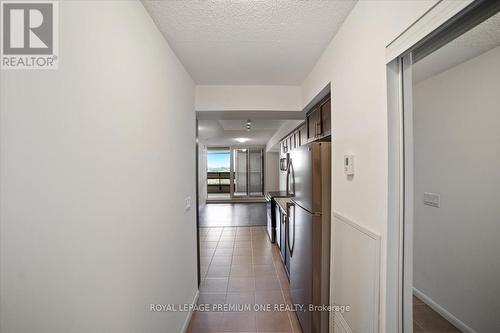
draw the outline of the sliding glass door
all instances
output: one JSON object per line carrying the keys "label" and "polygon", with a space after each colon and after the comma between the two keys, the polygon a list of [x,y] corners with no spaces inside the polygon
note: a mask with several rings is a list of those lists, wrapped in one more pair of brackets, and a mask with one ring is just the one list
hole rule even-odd
{"label": "sliding glass door", "polygon": [[247,180],[247,172],[248,166],[247,149],[233,149],[234,173],[234,183],[233,196],[238,197],[247,196],[248,183]]}
{"label": "sliding glass door", "polygon": [[233,197],[263,196],[264,187],[263,158],[263,149],[259,148],[233,148]]}
{"label": "sliding glass door", "polygon": [[248,163],[248,196],[262,196],[263,194],[263,149],[249,149],[248,158],[249,162]]}

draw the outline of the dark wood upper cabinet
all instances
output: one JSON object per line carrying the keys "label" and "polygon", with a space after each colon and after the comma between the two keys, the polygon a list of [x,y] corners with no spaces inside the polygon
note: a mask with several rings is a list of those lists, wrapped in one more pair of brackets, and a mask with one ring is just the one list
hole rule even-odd
{"label": "dark wood upper cabinet", "polygon": [[285,140],[281,142],[281,148],[282,154],[286,154],[287,152],[287,141]]}
{"label": "dark wood upper cabinet", "polygon": [[328,96],[322,100],[307,114],[305,122],[297,128],[281,141],[281,148],[283,155],[311,141],[324,138],[331,134],[331,101],[330,96]]}
{"label": "dark wood upper cabinet", "polygon": [[307,141],[307,128],[306,124],[304,124],[299,128],[298,132],[299,138],[299,146],[300,146],[304,145]]}
{"label": "dark wood upper cabinet", "polygon": [[321,112],[321,124],[322,130],[321,135],[326,135],[330,134],[331,130],[331,99],[329,98],[320,106]]}
{"label": "dark wood upper cabinet", "polygon": [[318,126],[320,130],[321,125],[320,122],[321,121],[320,114],[320,110],[319,108],[315,108],[308,114],[307,119],[307,138],[309,139],[313,139],[315,138],[319,135]]}
{"label": "dark wood upper cabinet", "polygon": [[329,135],[331,131],[331,106],[330,97],[323,100],[314,108],[308,113],[306,121],[307,125],[307,138],[310,140],[323,137]]}

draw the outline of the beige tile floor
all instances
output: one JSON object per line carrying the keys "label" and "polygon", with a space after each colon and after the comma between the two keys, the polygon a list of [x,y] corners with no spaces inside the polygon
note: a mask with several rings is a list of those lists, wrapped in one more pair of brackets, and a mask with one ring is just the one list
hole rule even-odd
{"label": "beige tile floor", "polygon": [[279,250],[269,241],[265,227],[215,227],[200,229],[200,246],[202,282],[200,286],[200,294],[198,304],[225,304],[229,305],[250,304],[250,311],[231,312],[214,309],[209,312],[194,312],[188,331],[192,333],[233,332],[301,332],[295,313],[291,311],[254,311],[253,304],[270,304],[274,310],[274,305],[282,305],[291,304],[288,281],[279,257]]}

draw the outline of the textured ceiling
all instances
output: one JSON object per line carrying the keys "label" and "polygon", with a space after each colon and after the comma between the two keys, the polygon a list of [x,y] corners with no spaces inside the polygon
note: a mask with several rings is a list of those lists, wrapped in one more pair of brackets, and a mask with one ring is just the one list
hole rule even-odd
{"label": "textured ceiling", "polygon": [[246,145],[265,145],[279,127],[283,124],[284,120],[252,120],[252,127],[251,131],[246,131],[246,120],[198,120],[198,135],[201,142],[208,145],[217,146],[242,145],[234,138],[248,138],[250,141],[243,143]]}
{"label": "textured ceiling", "polygon": [[245,84],[267,85],[276,84],[301,84],[356,2],[349,0],[316,0],[310,1],[288,0],[263,0],[259,1],[233,0],[205,0],[201,1],[189,0],[141,0],[177,55],[198,84],[226,84],[230,85]]}
{"label": "textured ceiling", "polygon": [[439,49],[415,64],[413,68],[413,82],[416,83],[447,70],[494,48],[500,46],[500,12]]}

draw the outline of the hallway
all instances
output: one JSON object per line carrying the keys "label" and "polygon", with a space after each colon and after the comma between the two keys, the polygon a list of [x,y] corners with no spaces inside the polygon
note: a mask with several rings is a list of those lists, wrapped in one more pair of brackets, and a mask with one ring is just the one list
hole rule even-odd
{"label": "hallway", "polygon": [[500,0],[285,0],[244,1],[224,0],[0,0],[0,333],[229,333],[233,332],[316,333],[405,333],[500,332],[500,221],[500,130]]}
{"label": "hallway", "polygon": [[[215,332],[301,332],[295,313],[290,311],[274,311],[276,305],[286,310],[286,305],[290,305],[289,287],[287,278],[279,257],[278,249],[270,243],[264,227],[216,227],[212,228],[200,228],[201,282],[198,304],[224,304],[236,306],[236,310],[241,310],[241,305],[249,305],[240,312],[222,311],[225,309],[213,309],[209,312],[195,312],[192,317],[188,333]],[[268,306],[268,303],[273,311],[255,311],[254,305]]]}

